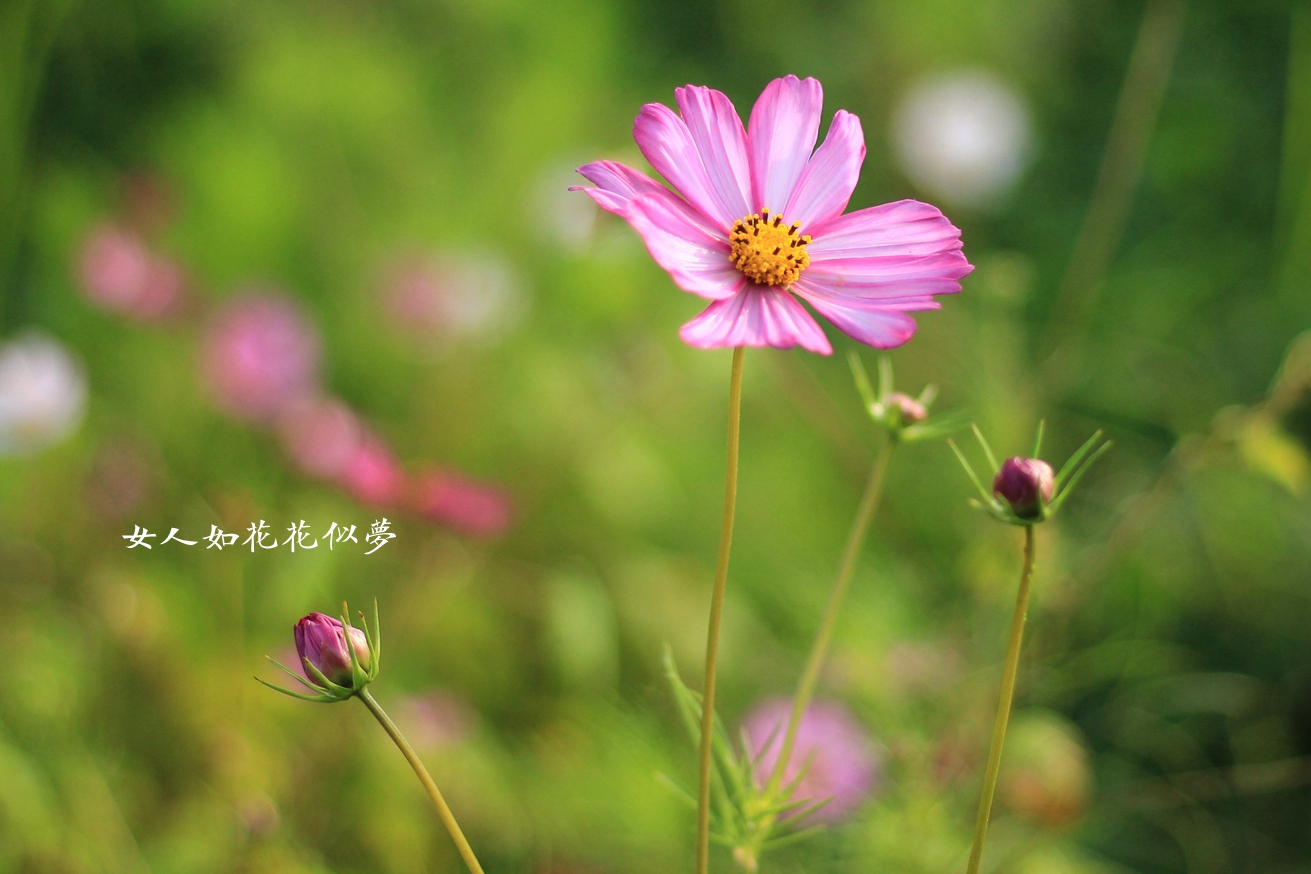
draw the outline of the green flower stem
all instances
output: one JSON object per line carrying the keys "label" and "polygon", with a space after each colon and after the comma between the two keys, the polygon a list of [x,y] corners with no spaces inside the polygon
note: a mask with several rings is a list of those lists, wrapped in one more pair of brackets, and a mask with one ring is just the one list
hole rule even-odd
{"label": "green flower stem", "polygon": [[451,811],[435,783],[413,749],[383,709],[365,687],[356,694],[375,717],[395,743],[412,767],[437,808],[438,817],[446,828],[472,874],[484,874],[483,870]]}
{"label": "green flower stem", "polygon": [[1027,525],[1025,529],[1024,560],[1015,610],[1013,616],[1000,696],[980,801],[973,843],[966,874],[977,874],[980,864],[999,772],[1003,746],[1011,709],[1025,622],[1027,614],[1032,574],[1034,566],[1035,542],[1034,525]]}
{"label": "green flower stem", "polygon": [[772,799],[780,789],[794,746],[799,725],[811,698],[830,645],[832,637],[850,581],[866,538],[869,524],[878,505],[885,474],[895,441],[890,435],[884,441],[877,455],[847,541],[838,573],[818,632],[796,691],[789,721],[779,757],[772,772],[765,791],[765,798]]}
{"label": "green flower stem", "polygon": [[738,467],[742,370],[744,347],[736,347],[733,354],[730,386],[725,497],[716,575],[712,596],[707,639],[700,743],[696,865],[697,874],[707,874],[709,850],[709,821],[713,718],[714,713],[716,666],[719,643],[719,636],[735,513]]}

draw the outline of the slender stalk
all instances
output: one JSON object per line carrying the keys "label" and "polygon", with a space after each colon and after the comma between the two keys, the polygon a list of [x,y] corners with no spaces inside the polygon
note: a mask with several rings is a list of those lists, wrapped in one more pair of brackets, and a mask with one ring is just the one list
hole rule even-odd
{"label": "slender stalk", "polygon": [[1052,360],[1057,366],[1047,366],[1048,382],[1066,380],[1079,370],[1082,348],[1078,331],[1094,308],[1100,284],[1120,245],[1158,115],[1168,85],[1184,21],[1186,0],[1148,0],[1127,68],[1088,208],[1039,346],[1038,361]]}
{"label": "slender stalk", "polygon": [[716,575],[712,596],[707,639],[700,744],[696,866],[697,874],[708,874],[710,784],[712,757],[712,739],[716,670],[722,612],[733,530],[737,488],[742,368],[745,347],[736,347],[733,354],[730,386],[725,497]]}
{"label": "slender stalk", "polygon": [[973,843],[966,874],[977,874],[980,864],[999,772],[1002,751],[1010,714],[1029,599],[1030,587],[1034,564],[1035,538],[1033,524],[1025,527],[1024,560],[1015,610],[1013,616],[1000,696],[980,801]]}
{"label": "slender stalk", "polygon": [[392,739],[410,764],[436,806],[439,818],[447,830],[472,874],[484,874],[483,870],[450,809],[432,778],[410,745],[383,709],[365,688],[359,691],[358,696]]}
{"label": "slender stalk", "polygon": [[765,798],[772,798],[780,789],[794,746],[799,725],[812,696],[823,664],[826,658],[837,619],[866,536],[869,524],[877,507],[885,474],[895,441],[890,436],[885,438],[875,460],[846,544],[839,570],[819,629],[795,694],[789,722],[780,753],[765,791]]}

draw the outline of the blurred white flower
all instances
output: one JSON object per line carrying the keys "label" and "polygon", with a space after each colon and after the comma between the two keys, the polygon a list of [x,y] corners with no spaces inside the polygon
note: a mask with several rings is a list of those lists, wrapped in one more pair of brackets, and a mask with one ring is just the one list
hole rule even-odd
{"label": "blurred white flower", "polygon": [[933,195],[955,205],[982,206],[1006,196],[1031,161],[1034,146],[1030,116],[1025,101],[1016,90],[988,72],[967,70],[928,75],[915,83],[906,94],[893,118],[893,144],[902,169],[914,183]]}
{"label": "blurred white flower", "polygon": [[62,440],[75,430],[84,415],[87,391],[84,371],[62,344],[45,334],[29,332],[0,345],[0,454],[19,455],[31,453]]}
{"label": "blurred white flower", "polygon": [[459,253],[441,253],[406,261],[392,272],[387,283],[387,295],[392,315],[398,326],[425,339],[469,338],[489,338],[509,329],[521,318],[527,302],[527,293],[517,272],[502,254],[488,249]]}

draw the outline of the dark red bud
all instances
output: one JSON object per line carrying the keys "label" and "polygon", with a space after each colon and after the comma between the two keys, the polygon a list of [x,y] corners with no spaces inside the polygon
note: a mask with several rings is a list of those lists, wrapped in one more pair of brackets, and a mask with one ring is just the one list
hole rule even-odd
{"label": "dark red bud", "polygon": [[993,482],[993,492],[1008,504],[1015,515],[1021,519],[1038,519],[1042,514],[1043,506],[1052,499],[1054,490],[1054,474],[1050,465],[1039,459],[1012,457],[1004,461]]}
{"label": "dark red bud", "polygon": [[[342,686],[350,687],[353,681],[351,659],[346,647],[346,630],[338,619],[316,612],[303,617],[295,626],[294,633],[297,652],[302,660],[301,667],[311,681],[316,680],[305,667],[302,661],[307,660],[332,682]],[[352,627],[348,632],[360,666],[367,669],[369,663],[369,653],[366,636],[360,629]]]}

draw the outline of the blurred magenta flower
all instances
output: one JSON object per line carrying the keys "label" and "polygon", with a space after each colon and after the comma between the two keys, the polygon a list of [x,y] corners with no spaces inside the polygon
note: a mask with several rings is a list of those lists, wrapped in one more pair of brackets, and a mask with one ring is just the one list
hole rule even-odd
{"label": "blurred magenta flower", "polygon": [[309,475],[331,480],[342,476],[356,455],[363,438],[363,428],[356,414],[338,398],[317,396],[304,397],[292,402],[278,419],[277,426],[284,450],[298,468]]}
{"label": "blurred magenta flower", "polygon": [[[346,648],[347,630],[339,619],[313,611],[298,622],[294,630],[295,643],[301,669],[312,683],[317,680],[304,664],[305,659],[323,674],[328,680],[341,686],[352,686],[352,667],[350,655]],[[361,667],[367,669],[370,663],[370,655],[366,636],[362,630],[352,627],[348,629],[350,640]]]}
{"label": "blurred magenta flower", "polygon": [[69,436],[80,423],[85,411],[87,388],[83,370],[61,343],[43,333],[28,332],[0,345],[0,455],[21,455],[38,451]]}
{"label": "blurred magenta flower", "polygon": [[1003,463],[995,476],[992,487],[995,494],[1007,502],[1015,515],[1021,519],[1036,519],[1041,516],[1045,505],[1051,502],[1054,490],[1054,474],[1050,465],[1041,459],[1017,457],[1010,457]]}
{"label": "blurred magenta flower", "polygon": [[360,436],[337,476],[338,481],[353,497],[363,503],[381,507],[395,506],[404,498],[406,486],[406,477],[403,469],[388,446],[379,438],[366,430]]}
{"label": "blurred magenta flower", "polygon": [[202,349],[202,373],[209,390],[217,405],[234,416],[249,421],[270,422],[297,401],[315,393],[320,349],[319,337],[297,306],[288,299],[276,293],[252,292],[231,300],[222,305],[207,327]]}
{"label": "blurred magenta flower", "polygon": [[182,298],[183,272],[173,260],[153,255],[138,234],[128,229],[112,225],[102,225],[92,231],[83,244],[79,260],[79,273],[84,294],[91,302],[108,311],[146,321],[160,318],[178,310]]}
{"label": "blurred magenta flower", "polygon": [[447,472],[431,472],[417,477],[411,491],[414,510],[423,517],[442,523],[457,531],[471,535],[488,537],[503,533],[510,523],[512,511],[509,497],[502,489]]}
{"label": "blurred magenta flower", "polygon": [[[792,798],[815,802],[832,799],[808,817],[818,821],[834,822],[845,818],[874,790],[881,767],[872,744],[863,729],[843,706],[829,702],[814,702],[806,709],[798,728],[795,745],[784,774],[783,785],[790,785],[810,760],[809,765]],[[755,772],[762,787],[776,765],[792,707],[790,699],[774,698],[761,703],[745,719],[743,725],[750,754],[758,758]]]}
{"label": "blurred magenta flower", "polygon": [[675,91],[681,116],[662,104],[645,104],[635,122],[633,134],[644,156],[675,190],[619,163],[601,160],[578,170],[597,187],[584,189],[600,206],[626,219],[641,235],[651,255],[681,289],[714,301],[704,312],[681,329],[680,336],[694,347],[772,346],[785,349],[796,345],[826,355],[833,351],[824,332],[798,301],[800,297],[852,338],[883,349],[902,344],[912,336],[917,326],[908,312],[938,308],[932,296],[960,291],[959,279],[973,270],[961,252],[960,233],[934,206],[906,200],[844,214],[866,152],[860,120],[843,110],[837,111],[823,144],[813,152],[821,119],[822,89],[819,81],[788,76],[770,83],[755,104],[746,130],[728,97],[713,89],[690,85]]}

